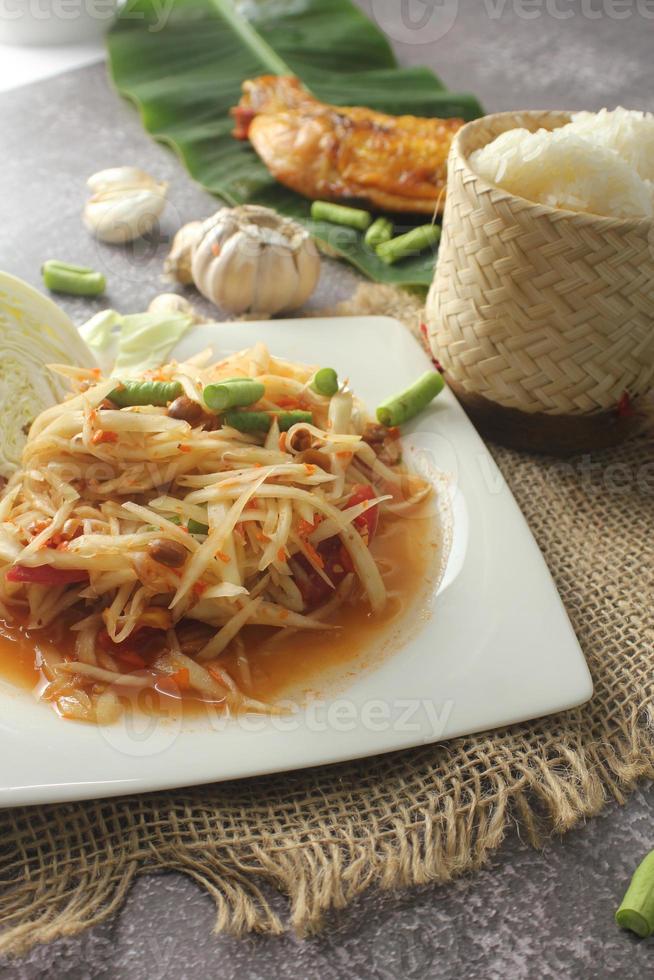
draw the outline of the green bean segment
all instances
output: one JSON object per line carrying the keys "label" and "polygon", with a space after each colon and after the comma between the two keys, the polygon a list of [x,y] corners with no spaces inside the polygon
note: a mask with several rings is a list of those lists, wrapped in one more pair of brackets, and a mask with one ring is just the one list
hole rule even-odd
{"label": "green bean segment", "polygon": [[444,382],[440,373],[436,371],[429,371],[419,378],[412,386],[401,393],[383,402],[376,410],[376,415],[379,422],[388,427],[398,426],[417,416],[440,392],[444,386]]}
{"label": "green bean segment", "polygon": [[406,233],[381,243],[376,249],[377,256],[386,264],[390,265],[402,259],[419,253],[437,244],[441,235],[441,229],[439,225],[430,224],[417,227]]}
{"label": "green bean segment", "polygon": [[629,930],[644,938],[654,934],[654,851],[651,851],[640,864],[633,875],[628,889],[615,915],[616,923],[621,927]]}
{"label": "green bean segment", "polygon": [[369,211],[323,201],[314,201],[311,206],[311,216],[313,220],[319,220],[354,228],[364,232],[372,222],[372,217]]}
{"label": "green bean segment", "polygon": [[299,411],[283,412],[261,412],[227,411],[222,418],[223,424],[234,428],[242,432],[267,432],[272,424],[273,419],[277,418],[280,431],[287,431],[291,426],[300,422],[312,423],[313,419],[311,412]]}
{"label": "green bean segment", "polygon": [[190,534],[195,534],[204,535],[208,534],[209,530],[209,526],[190,518],[188,521],[187,528]]}
{"label": "green bean segment", "polygon": [[[182,521],[179,515],[175,514],[166,514],[165,517],[169,522],[178,526],[182,526]],[[144,530],[149,531],[160,531],[162,530],[158,525],[148,524],[150,525],[145,525]]]}
{"label": "green bean segment", "polygon": [[171,382],[127,380],[119,383],[116,388],[111,391],[107,397],[112,402],[119,408],[134,406],[165,406],[183,394],[183,388],[180,382],[175,381]]}
{"label": "green bean segment", "polygon": [[337,372],[332,368],[327,367],[318,370],[314,375],[309,385],[312,390],[319,394],[329,397],[333,396],[338,391],[339,385]]}
{"label": "green bean segment", "polygon": [[244,378],[210,384],[204,388],[203,399],[208,408],[215,412],[221,412],[232,408],[249,406],[259,400],[265,394],[265,388],[262,383],[248,378]]}
{"label": "green bean segment", "polygon": [[50,291],[67,294],[83,296],[94,296],[102,294],[106,287],[106,279],[102,274],[90,268],[70,264],[55,260],[47,260],[43,265],[41,271],[44,284]]}
{"label": "green bean segment", "polygon": [[[193,519],[189,518],[186,528],[189,533],[204,535],[208,534],[209,529],[208,525],[204,524]],[[173,514],[175,515],[166,515],[166,517],[169,522],[178,526],[183,526],[183,523],[179,515]],[[155,525],[146,525],[146,530],[157,531],[162,529]]]}
{"label": "green bean segment", "polygon": [[275,413],[271,413],[271,418],[276,417],[280,431],[286,431],[296,424],[301,423],[313,424],[313,417],[311,412],[299,410],[293,411]]}
{"label": "green bean segment", "polygon": [[380,217],[375,220],[369,227],[364,237],[365,244],[374,249],[379,245],[390,240],[393,233],[393,224],[388,218]]}

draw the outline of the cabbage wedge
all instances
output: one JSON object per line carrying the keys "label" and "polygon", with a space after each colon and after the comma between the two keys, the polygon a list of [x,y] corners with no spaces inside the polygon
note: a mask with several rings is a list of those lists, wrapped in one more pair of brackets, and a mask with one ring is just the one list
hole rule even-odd
{"label": "cabbage wedge", "polygon": [[97,366],[94,357],[65,313],[52,301],[22,281],[8,274],[0,272],[0,407],[0,476],[8,478],[18,469],[27,432],[32,421],[40,412],[63,399],[69,391],[66,381],[47,369],[48,364],[61,363],[88,368]]}

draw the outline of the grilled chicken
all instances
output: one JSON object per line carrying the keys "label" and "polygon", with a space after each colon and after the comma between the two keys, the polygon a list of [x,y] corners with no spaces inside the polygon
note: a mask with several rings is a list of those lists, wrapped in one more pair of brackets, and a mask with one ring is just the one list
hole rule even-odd
{"label": "grilled chicken", "polygon": [[392,116],[361,107],[339,107],[319,102],[293,77],[267,75],[244,82],[242,99],[232,112],[236,122],[234,137],[248,139],[267,168],[279,182],[308,198],[338,200],[357,197],[383,210],[431,214],[442,209],[446,176],[446,162],[451,140],[463,123],[462,119],[430,119],[411,116]]}

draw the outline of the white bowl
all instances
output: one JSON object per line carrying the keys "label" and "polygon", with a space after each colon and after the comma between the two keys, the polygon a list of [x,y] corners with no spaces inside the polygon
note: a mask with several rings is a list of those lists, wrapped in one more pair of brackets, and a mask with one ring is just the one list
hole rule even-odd
{"label": "white bowl", "polygon": [[101,37],[107,30],[114,18],[118,0],[12,0],[12,4],[3,4],[0,10],[0,43],[21,45],[55,45],[93,41]]}

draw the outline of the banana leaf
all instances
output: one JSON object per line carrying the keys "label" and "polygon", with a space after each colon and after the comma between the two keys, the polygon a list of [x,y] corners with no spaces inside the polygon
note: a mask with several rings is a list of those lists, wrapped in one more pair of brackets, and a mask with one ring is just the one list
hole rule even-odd
{"label": "banana leaf", "polygon": [[[384,35],[348,0],[176,0],[170,10],[162,0],[128,0],[108,38],[110,71],[118,91],[138,105],[145,128],[156,138],[177,150],[193,178],[228,204],[261,203],[302,222],[323,242],[373,280],[407,286],[427,286],[431,280],[435,256],[431,253],[410,257],[388,267],[364,243],[361,233],[310,219],[310,202],[275,182],[248,143],[233,139],[229,109],[239,101],[242,81],[264,73],[295,74],[321,100],[341,105],[359,104],[390,113],[475,118],[483,111],[473,96],[450,93],[430,70],[423,68],[399,68]],[[403,225],[396,224],[396,233],[406,230],[412,219],[402,219]]]}

